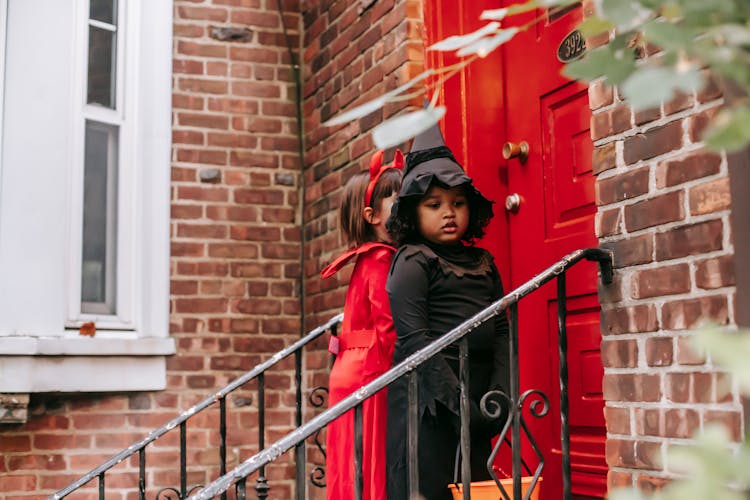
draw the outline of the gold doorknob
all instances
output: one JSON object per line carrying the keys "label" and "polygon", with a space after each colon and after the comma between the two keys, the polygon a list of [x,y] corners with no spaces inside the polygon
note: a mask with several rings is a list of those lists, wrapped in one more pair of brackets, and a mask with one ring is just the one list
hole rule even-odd
{"label": "gold doorknob", "polygon": [[502,151],[502,155],[505,160],[508,160],[512,158],[518,158],[521,163],[525,163],[528,157],[529,151],[529,145],[525,140],[517,144],[512,142],[506,142],[503,146]]}

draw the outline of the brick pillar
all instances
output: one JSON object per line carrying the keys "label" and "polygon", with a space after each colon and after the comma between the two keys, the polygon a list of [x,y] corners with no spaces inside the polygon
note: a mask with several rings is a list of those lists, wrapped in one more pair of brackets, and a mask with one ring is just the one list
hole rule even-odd
{"label": "brick pillar", "polygon": [[590,86],[590,102],[593,112],[591,129],[595,145],[593,160],[598,208],[596,230],[602,246],[615,251],[616,283],[599,293],[602,305],[602,355],[605,371],[603,386],[608,435],[606,451],[609,468],[609,487],[632,485],[651,491],[674,475],[665,461],[667,450],[682,443],[709,422],[723,422],[729,427],[735,440],[741,439],[741,399],[727,384],[727,376],[700,354],[690,349],[689,340],[704,320],[724,325],[734,323],[736,313],[728,174],[726,156],[707,152],[698,135],[722,101],[715,85],[697,94],[683,94],[657,108],[634,113],[614,90],[596,82]]}
{"label": "brick pillar", "polygon": [[[178,354],[169,361],[169,387],[178,394],[182,409],[222,386],[300,337],[300,175],[294,83],[282,22],[286,25],[290,43],[299,58],[301,19],[297,2],[284,2],[286,12],[279,14],[276,1],[244,0],[175,1],[172,197],[172,272],[171,333],[176,338]],[[228,399],[228,456],[230,468],[258,451],[258,402],[253,383]],[[270,371],[266,379],[266,446],[294,428],[294,364],[291,358]],[[205,433],[206,447],[188,459],[192,469],[203,470],[217,461],[218,418],[213,411],[190,426]],[[267,469],[273,499],[292,498],[294,470],[294,454],[287,454]]]}

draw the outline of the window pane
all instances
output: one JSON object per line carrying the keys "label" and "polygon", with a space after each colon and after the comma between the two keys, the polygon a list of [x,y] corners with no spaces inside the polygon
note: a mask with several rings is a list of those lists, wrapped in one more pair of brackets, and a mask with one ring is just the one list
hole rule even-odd
{"label": "window pane", "polygon": [[117,172],[117,149],[118,127],[87,121],[86,126],[84,178],[83,237],[81,296],[82,313],[115,314],[116,256],[116,232],[117,216],[116,212]]}
{"label": "window pane", "polygon": [[117,3],[116,0],[90,0],[90,11],[89,18],[111,24],[116,24],[116,7]]}
{"label": "window pane", "polygon": [[96,104],[111,108],[115,108],[115,93],[116,33],[112,31],[90,26],[89,33],[88,82],[87,103]]}

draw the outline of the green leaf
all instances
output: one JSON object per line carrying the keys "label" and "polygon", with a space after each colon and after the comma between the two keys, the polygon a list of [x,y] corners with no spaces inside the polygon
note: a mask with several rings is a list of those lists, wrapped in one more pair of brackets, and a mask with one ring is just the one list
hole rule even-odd
{"label": "green leaf", "polygon": [[601,18],[595,15],[591,15],[582,22],[577,28],[580,31],[584,38],[588,38],[611,30],[615,28],[615,26],[610,20]]}
{"label": "green leaf", "polygon": [[376,126],[373,132],[373,138],[374,142],[379,149],[386,149],[398,145],[428,129],[435,124],[444,116],[446,109],[443,105],[436,107],[430,107],[395,117],[388,120]]}
{"label": "green leaf", "polygon": [[581,59],[568,63],[563,69],[563,74],[573,79],[578,79],[586,81],[592,81],[604,75],[604,68],[612,56],[607,46],[602,46],[590,51]]}
{"label": "green leaf", "polygon": [[629,31],[638,27],[654,15],[653,11],[645,7],[639,2],[635,0],[601,0],[601,12],[596,13],[602,17],[610,20],[617,26],[619,31]]}
{"label": "green leaf", "polygon": [[[745,394],[750,395],[750,355],[750,330],[731,331],[727,328],[714,327],[703,329],[692,339],[695,344],[707,351],[713,360],[735,376]],[[712,127],[730,127],[734,126],[744,129],[745,140],[750,139],[750,106],[746,105],[733,110],[727,109],[722,110],[712,123]]]}
{"label": "green leaf", "polygon": [[[659,7],[659,13],[665,20],[670,21],[675,21],[681,19],[683,15],[682,13],[682,9],[677,2],[664,1]],[[656,11],[656,6],[654,8]]]}
{"label": "green leaf", "polygon": [[611,491],[608,496],[609,500],[641,500],[645,498],[641,492],[633,489],[619,488]]}
{"label": "green leaf", "polygon": [[750,47],[750,30],[747,26],[743,26],[739,24],[723,24],[708,30],[707,35],[717,41],[717,43],[726,44],[738,47]]}
{"label": "green leaf", "polygon": [[737,7],[734,0],[713,0],[709,1],[703,0],[680,0],[680,4],[683,10],[683,16],[691,22],[695,21],[704,25],[712,25],[717,23],[721,18],[728,17],[734,17]]}
{"label": "green leaf", "polygon": [[605,75],[608,84],[618,85],[628,77],[635,69],[635,58],[632,49],[622,47],[614,41],[609,44],[595,49],[587,53],[584,58],[571,62],[564,68],[563,73],[570,78],[591,81]]}
{"label": "green leaf", "polygon": [[642,32],[645,39],[664,49],[679,50],[688,48],[693,42],[694,37],[692,33],[672,23],[661,20],[653,20],[643,25]]}
{"label": "green leaf", "polygon": [[680,72],[673,67],[657,67],[648,66],[637,69],[622,85],[623,95],[634,110],[639,110],[657,106],[662,102],[670,100],[678,90],[686,92],[694,92],[702,87],[704,79],[700,72],[693,67]]}

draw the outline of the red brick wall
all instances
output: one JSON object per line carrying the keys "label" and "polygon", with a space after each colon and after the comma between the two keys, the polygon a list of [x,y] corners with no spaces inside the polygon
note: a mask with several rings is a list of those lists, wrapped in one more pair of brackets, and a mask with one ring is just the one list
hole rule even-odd
{"label": "red brick wall", "polygon": [[[338,210],[342,186],[353,174],[366,168],[371,154],[375,150],[371,136],[372,128],[408,104],[389,105],[385,109],[346,125],[333,128],[324,127],[320,124],[341,111],[371,99],[399,85],[422,71],[423,63],[421,0],[380,0],[373,2],[346,0],[317,0],[306,2],[303,7],[304,29],[304,56],[305,204],[304,226],[306,243],[305,252],[305,326],[308,331],[342,310],[350,269],[324,281],[319,278],[319,271],[344,249],[338,230]],[[329,359],[323,338],[306,359],[306,381],[308,389],[327,384]],[[323,462],[322,456],[310,447],[309,460],[317,465]],[[385,160],[390,161],[392,152],[387,152]]]}
{"label": "red brick wall", "polygon": [[[28,424],[0,429],[0,498],[36,498],[62,487],[180,413],[232,379],[297,338],[300,332],[300,228],[299,191],[300,183],[294,86],[289,58],[275,1],[247,0],[175,0],[174,5],[174,67],[172,184],[171,335],[175,338],[178,354],[168,359],[167,390],[156,393],[75,395],[32,395]],[[188,429],[188,484],[204,484],[218,475],[218,410],[191,420]],[[231,397],[228,403],[228,460],[231,467],[257,450],[257,398],[253,385]],[[268,443],[278,438],[293,425],[293,363],[286,362],[266,380]],[[179,485],[178,432],[173,432],[147,451],[149,497],[153,497],[158,487]],[[137,486],[137,459],[119,465],[107,477],[107,499],[134,498]],[[271,498],[291,499],[292,457],[288,455],[266,471],[273,487]],[[293,49],[300,46],[301,8],[295,0],[284,0],[284,18]],[[247,41],[226,42],[211,38],[213,28],[249,28]],[[200,180],[214,168],[217,177]]]}
{"label": "red brick wall", "polygon": [[732,262],[733,252],[729,215],[730,203],[726,157],[707,152],[700,141],[700,132],[721,101],[719,91],[713,86],[695,95],[682,95],[658,108],[635,113],[611,90],[598,83],[591,85],[592,135],[595,141],[594,164],[598,209],[597,232],[602,245],[615,251],[616,283],[600,294],[602,305],[602,355],[605,368],[604,387],[608,436],[607,447],[610,486],[633,485],[651,491],[674,473],[665,462],[666,452],[712,421],[727,423],[736,441],[740,438],[742,415],[738,393],[725,392],[727,377],[701,354],[690,350],[689,339],[705,319],[722,325],[734,323],[735,297]]}

